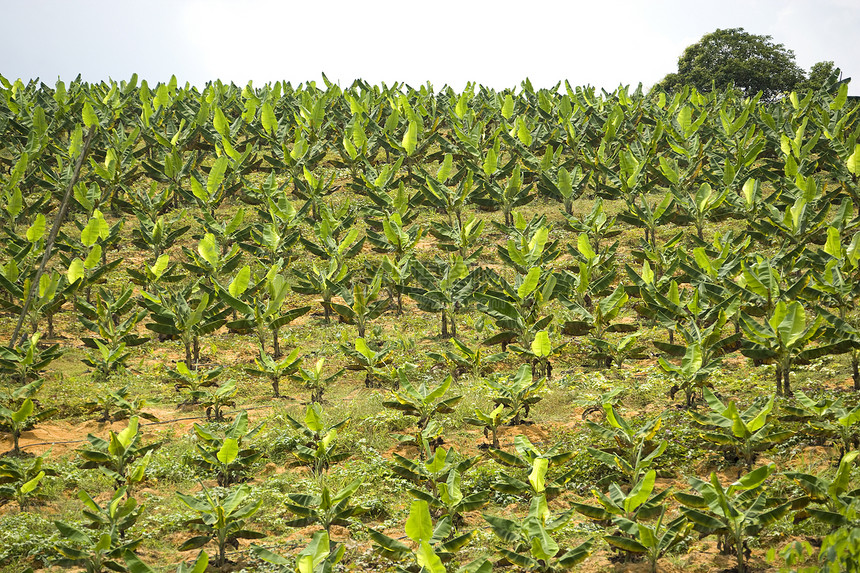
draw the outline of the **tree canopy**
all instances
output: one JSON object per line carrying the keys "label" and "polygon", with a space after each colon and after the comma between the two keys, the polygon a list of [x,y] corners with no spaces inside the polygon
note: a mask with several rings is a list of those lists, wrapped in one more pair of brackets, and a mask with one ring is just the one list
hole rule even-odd
{"label": "tree canopy", "polygon": [[732,85],[751,96],[762,90],[764,99],[771,99],[794,89],[806,79],[805,73],[796,63],[793,51],[773,42],[771,36],[750,34],[742,28],[719,29],[702,37],[700,41],[686,48],[678,62],[678,71],[667,75],[659,85],[664,89],[673,90],[685,85],[693,86],[700,91],[709,91],[713,88],[722,89]]}

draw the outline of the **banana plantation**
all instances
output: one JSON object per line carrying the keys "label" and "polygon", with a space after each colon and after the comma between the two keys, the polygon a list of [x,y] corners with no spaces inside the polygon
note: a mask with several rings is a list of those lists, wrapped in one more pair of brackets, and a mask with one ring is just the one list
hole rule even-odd
{"label": "banana plantation", "polygon": [[771,101],[730,91],[668,93],[621,87],[612,93],[563,84],[536,90],[528,80],[504,92],[470,84],[461,92],[431,86],[307,83],[181,85],[140,81],[26,83],[0,78],[0,571],[265,572],[405,571],[411,573],[518,571],[860,571],[860,203],[860,106],[841,83]]}

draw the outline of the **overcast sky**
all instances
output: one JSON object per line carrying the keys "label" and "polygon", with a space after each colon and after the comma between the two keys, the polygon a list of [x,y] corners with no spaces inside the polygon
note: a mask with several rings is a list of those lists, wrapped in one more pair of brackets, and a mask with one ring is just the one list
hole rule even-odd
{"label": "overcast sky", "polygon": [[832,59],[845,75],[855,78],[849,93],[860,95],[860,0],[706,0],[563,0],[491,1],[479,0],[355,0],[282,1],[268,0],[150,0],[142,2],[121,0],[0,0],[3,28],[0,38],[0,73],[10,80],[40,78],[47,83],[71,79],[80,73],[85,80],[127,79],[135,72],[152,83],[168,80],[173,73],[180,81],[200,85],[215,78],[240,84],[285,80],[295,83],[321,79],[321,72],[344,87],[358,77],[372,83],[402,81],[415,87],[429,81],[438,89],[445,83],[461,90],[468,80],[499,89],[517,86],[527,76],[536,87],[549,87],[566,78],[573,86],[589,84],[611,90],[622,84],[651,86],[675,68],[683,49],[718,28],[742,27],[749,33],[770,36],[794,51],[798,65],[807,71],[815,62]]}

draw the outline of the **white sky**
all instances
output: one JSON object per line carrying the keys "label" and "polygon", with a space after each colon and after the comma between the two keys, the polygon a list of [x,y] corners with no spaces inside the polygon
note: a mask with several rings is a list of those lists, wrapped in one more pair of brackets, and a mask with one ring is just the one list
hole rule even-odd
{"label": "white sky", "polygon": [[153,84],[176,74],[178,81],[200,85],[215,78],[240,84],[284,80],[295,83],[321,79],[321,72],[344,87],[359,77],[371,83],[402,81],[415,87],[429,81],[438,89],[445,83],[459,90],[470,80],[498,89],[517,86],[527,76],[536,87],[549,87],[566,78],[573,86],[589,84],[611,90],[622,84],[650,86],[675,69],[683,49],[717,28],[743,27],[750,34],[769,35],[795,52],[797,63],[807,71],[817,61],[834,60],[846,77],[854,76],[850,93],[860,95],[860,0],[638,0],[498,1],[474,0],[358,0],[279,1],[273,0],[146,0],[0,0],[3,24],[0,39],[0,73],[9,79],[69,80],[80,73],[85,80],[127,79],[135,72]]}

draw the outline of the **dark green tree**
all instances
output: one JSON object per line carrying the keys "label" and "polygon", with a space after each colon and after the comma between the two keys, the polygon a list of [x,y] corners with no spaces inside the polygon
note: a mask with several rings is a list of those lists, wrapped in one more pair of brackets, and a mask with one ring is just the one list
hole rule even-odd
{"label": "dark green tree", "polygon": [[714,87],[720,90],[733,85],[749,97],[761,91],[764,99],[773,99],[794,89],[806,79],[804,71],[796,64],[793,51],[785,48],[783,44],[773,44],[771,36],[750,34],[742,28],[719,29],[702,37],[700,41],[686,48],[678,62],[678,71],[667,75],[659,85],[664,90],[676,90],[690,85],[701,91],[709,91]]}

